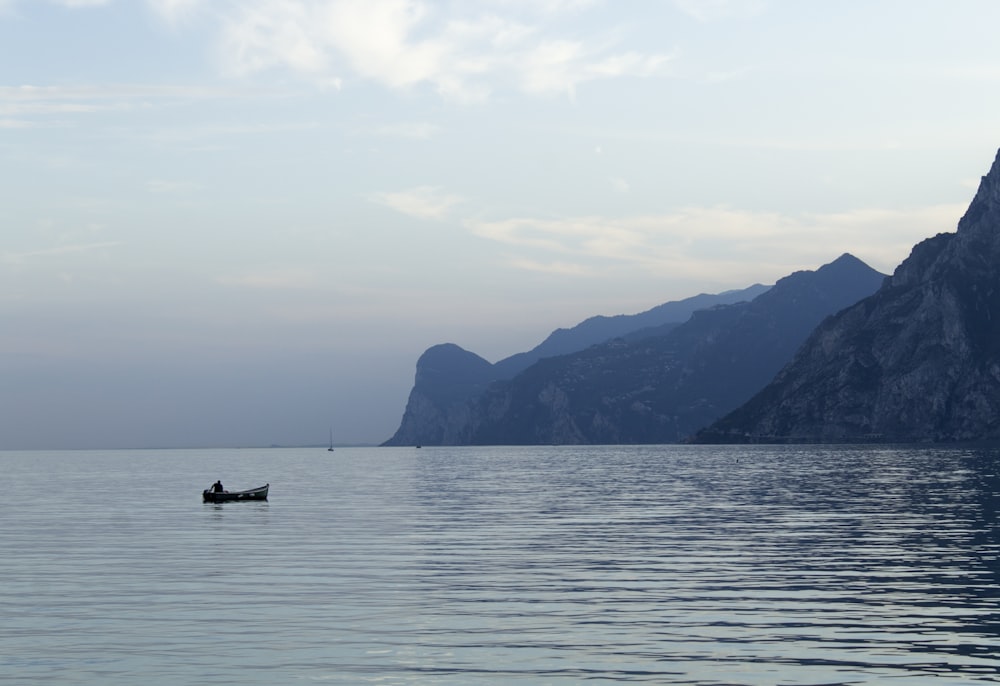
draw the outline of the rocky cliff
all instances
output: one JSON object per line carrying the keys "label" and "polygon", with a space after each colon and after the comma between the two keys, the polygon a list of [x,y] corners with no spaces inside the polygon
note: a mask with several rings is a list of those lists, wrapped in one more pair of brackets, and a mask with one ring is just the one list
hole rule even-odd
{"label": "rocky cliff", "polygon": [[919,243],[878,292],[821,325],[791,362],[769,385],[742,407],[699,434],[698,440],[707,442],[762,441],[810,442],[991,440],[1000,438],[1000,193],[1000,153],[954,232],[941,234]]}

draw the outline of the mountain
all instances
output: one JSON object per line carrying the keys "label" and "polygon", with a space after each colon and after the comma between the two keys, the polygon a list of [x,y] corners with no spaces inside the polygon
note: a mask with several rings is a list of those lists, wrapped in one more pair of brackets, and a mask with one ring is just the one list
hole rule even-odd
{"label": "mountain", "polygon": [[385,445],[679,442],[744,402],[771,379],[822,319],[874,292],[885,277],[850,255],[845,255],[815,271],[799,271],[784,278],[752,300],[721,304],[692,312],[686,322],[661,324],[642,318],[631,320],[637,328],[620,337],[569,354],[544,357],[511,378],[500,378],[497,366],[452,344],[431,347],[418,361],[416,378],[399,431]]}
{"label": "mountain", "polygon": [[801,271],[787,276],[754,300],[695,312],[689,320],[662,335],[637,336],[634,340],[618,339],[568,355],[544,359],[507,382],[493,383],[487,391],[473,400],[463,420],[469,422],[452,436],[457,443],[488,444],[607,443],[652,443],[679,442],[747,400],[778,372],[821,320],[873,293],[886,278],[853,256],[845,255],[815,271]]}
{"label": "mountain", "polygon": [[492,382],[511,378],[545,357],[575,352],[616,337],[647,330],[664,331],[683,322],[699,309],[749,300],[767,291],[769,287],[756,284],[745,289],[728,291],[718,294],[702,294],[681,300],[665,303],[638,314],[593,317],[569,329],[557,329],[531,351],[516,354],[494,364],[451,343],[433,346],[423,353],[417,361],[415,379],[400,426],[392,437],[383,445],[454,444],[468,425],[469,400],[480,394]]}
{"label": "mountain", "polygon": [[410,394],[402,424],[388,445],[448,444],[452,441],[447,427],[466,424],[468,411],[466,401],[484,391],[496,378],[493,365],[481,357],[452,344],[442,344],[431,347],[418,358],[414,387]]}
{"label": "mountain", "polygon": [[727,291],[719,294],[701,294],[678,301],[668,302],[634,315],[594,316],[569,329],[556,329],[540,344],[528,352],[515,354],[496,363],[497,378],[510,378],[543,358],[572,353],[602,342],[648,330],[658,330],[663,333],[670,328],[689,319],[694,312],[720,305],[748,301],[769,290],[769,286],[756,284],[744,289]]}
{"label": "mountain", "polygon": [[741,407],[699,434],[699,442],[787,441],[794,442],[915,441],[942,442],[1000,439],[1000,268],[1000,152],[954,233],[943,233],[919,243],[878,292],[821,325],[786,368],[772,382]]}

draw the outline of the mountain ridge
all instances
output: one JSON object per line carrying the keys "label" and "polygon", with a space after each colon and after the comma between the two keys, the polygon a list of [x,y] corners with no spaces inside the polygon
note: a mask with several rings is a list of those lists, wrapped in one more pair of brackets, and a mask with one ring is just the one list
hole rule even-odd
{"label": "mountain ridge", "polygon": [[489,383],[511,378],[544,358],[578,351],[618,336],[641,330],[668,329],[683,322],[700,308],[733,303],[753,298],[767,291],[771,286],[754,284],[746,288],[729,290],[718,294],[703,293],[676,301],[670,301],[636,314],[591,317],[568,329],[557,329],[533,349],[507,357],[493,364],[453,343],[438,344],[429,348],[417,359],[415,378],[399,428],[383,445],[435,444],[450,441],[448,428],[467,422],[468,407],[466,401],[484,390]]}
{"label": "mountain ridge", "polygon": [[495,378],[482,386],[487,371],[481,358],[474,365],[475,373],[461,383],[447,382],[449,389],[464,388],[465,398],[427,388],[434,372],[423,355],[400,428],[385,445],[423,444],[677,442],[741,403],[769,380],[792,355],[795,349],[822,318],[874,291],[885,277],[847,253],[814,271],[801,269],[763,290],[750,301],[722,303],[692,312],[685,322],[646,328],[566,354],[542,358],[510,378]]}
{"label": "mountain ridge", "polygon": [[614,443],[675,443],[688,439],[694,432],[740,404],[768,382],[787,361],[820,320],[874,291],[885,277],[848,253],[814,271],[802,270],[780,279],[772,288],[750,301],[696,311],[689,320],[663,335],[632,341],[618,339],[571,354],[543,360],[510,380],[493,384],[471,403],[467,431],[458,442],[475,444]]}

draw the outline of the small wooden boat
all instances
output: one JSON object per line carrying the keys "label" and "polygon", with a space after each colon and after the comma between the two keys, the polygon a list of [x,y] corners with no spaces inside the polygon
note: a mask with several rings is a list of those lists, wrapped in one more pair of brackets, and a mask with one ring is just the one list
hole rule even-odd
{"label": "small wooden boat", "polygon": [[208,502],[217,503],[233,501],[262,500],[266,501],[268,497],[269,483],[263,486],[247,490],[230,492],[226,491],[220,492],[215,492],[210,489],[203,490],[203,501]]}

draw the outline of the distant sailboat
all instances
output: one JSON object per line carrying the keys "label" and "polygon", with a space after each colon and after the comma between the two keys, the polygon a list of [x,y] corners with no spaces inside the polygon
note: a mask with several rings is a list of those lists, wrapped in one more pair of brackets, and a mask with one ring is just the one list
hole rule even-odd
{"label": "distant sailboat", "polygon": [[334,450],[332,436],[332,427],[330,430],[330,439],[328,451],[332,452]]}

